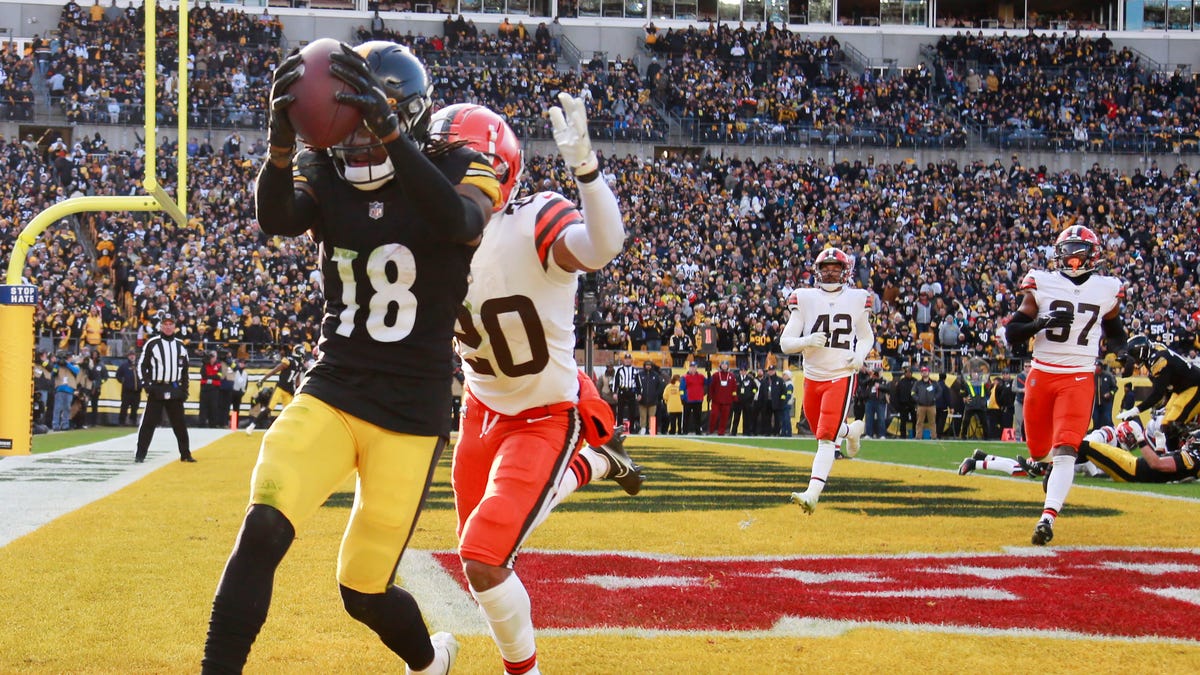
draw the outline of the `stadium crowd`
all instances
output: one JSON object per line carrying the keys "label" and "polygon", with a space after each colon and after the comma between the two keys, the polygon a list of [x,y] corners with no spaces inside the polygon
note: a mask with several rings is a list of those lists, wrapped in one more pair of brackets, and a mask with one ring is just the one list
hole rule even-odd
{"label": "stadium crowd", "polygon": [[[1013,372],[1024,355],[1010,353],[998,331],[1015,306],[1014,287],[1025,269],[1046,266],[1054,234],[1070,224],[1087,224],[1105,240],[1108,268],[1127,279],[1131,329],[1171,343],[1185,355],[1196,357],[1200,274],[1195,241],[1200,170],[1151,164],[1128,175],[1098,164],[1081,173],[1025,166],[1015,154],[1007,161],[902,163],[745,160],[734,157],[608,157],[604,168],[620,199],[630,235],[626,252],[596,279],[595,345],[609,351],[670,349],[679,366],[700,348],[705,327],[712,327],[716,350],[738,354],[741,367],[763,366],[788,315],[781,301],[792,288],[809,284],[811,258],[825,245],[838,245],[857,256],[856,281],[876,294],[877,357],[893,372],[908,364],[955,373],[974,355]],[[118,335],[124,348],[145,337],[164,309],[179,318],[179,334],[198,347],[260,356],[314,341],[320,316],[320,282],[311,243],[265,239],[254,224],[250,188],[265,145],[235,130],[221,139],[189,138],[189,222],[181,227],[154,214],[81,214],[76,227],[58,224],[31,251],[27,276],[42,288],[36,329],[58,347],[102,350]],[[451,20],[447,37],[402,36],[430,63],[441,104],[473,99],[537,121],[521,133],[547,135],[538,102],[560,88],[584,90],[597,111],[648,111],[634,62],[616,61],[575,72],[557,70],[547,55],[553,32],[511,30],[506,38],[488,36]],[[0,199],[0,259],[6,262],[20,228],[47,206],[77,194],[132,194],[144,167],[141,147],[112,149],[98,133],[68,145],[51,137],[0,141],[0,179],[15,189]],[[1092,41],[1013,38],[998,41],[959,34],[938,44],[939,59],[1006,69],[1117,65],[1129,57]],[[206,68],[225,90],[239,72],[247,73],[243,95],[260,99],[271,60],[256,64],[249,54],[277,54],[276,39],[260,17],[225,22],[225,10],[193,14],[213,59]],[[803,52],[796,76],[856,86],[831,66],[839,60],[837,44],[754,34],[743,46],[769,59]],[[723,57],[729,39],[740,45],[740,32],[729,29],[715,44],[685,30],[680,38],[656,38],[655,49],[700,76],[710,72],[704,59]],[[46,72],[76,68],[73,82],[142,84],[106,70],[104,52],[51,60]],[[81,10],[60,39],[126,39],[125,32],[110,28],[135,18],[125,11],[98,22]],[[573,188],[555,157],[529,156],[525,184],[569,193]],[[174,176],[174,146],[159,146],[159,175]],[[449,46],[472,45],[469,59],[442,61]],[[515,40],[525,40],[521,60],[499,61]],[[24,55],[8,71],[32,69],[34,62]],[[752,79],[759,69],[738,70]]]}
{"label": "stadium crowd", "polygon": [[[602,57],[579,68],[565,67],[558,55],[560,25],[543,23],[532,29],[505,19],[494,32],[479,28],[469,19],[447,16],[440,34],[420,35],[389,30],[380,19],[353,31],[357,40],[384,38],[408,44],[427,61],[440,91],[505,112],[522,135],[548,137],[544,113],[557,90],[583,91],[588,95],[593,134],[602,139],[662,141],[669,126],[658,107],[677,117],[694,142],[721,143],[865,145],[895,147],[964,147],[973,135],[1002,146],[1129,151],[1200,151],[1200,128],[1194,76],[1183,72],[1157,73],[1128,48],[1115,49],[1106,35],[1093,39],[1070,33],[985,36],[962,32],[942,38],[927,51],[931,65],[854,75],[855,68],[834,36],[807,38],[775,25],[720,24],[661,31],[648,23],[644,69],[633,58]],[[141,7],[84,9],[69,1],[54,35],[32,45],[38,70],[46,79],[50,98],[73,122],[125,124],[140,118],[142,79],[139,55]],[[197,55],[188,63],[192,89],[188,108],[193,126],[262,128],[265,108],[263,83],[282,54],[282,26],[267,10],[261,15],[207,5],[195,8],[188,33]],[[174,85],[176,15],[159,9],[159,123],[173,124],[177,103]],[[30,65],[14,54],[1,72],[13,71],[4,100],[9,115],[27,115],[34,95],[29,83]]]}

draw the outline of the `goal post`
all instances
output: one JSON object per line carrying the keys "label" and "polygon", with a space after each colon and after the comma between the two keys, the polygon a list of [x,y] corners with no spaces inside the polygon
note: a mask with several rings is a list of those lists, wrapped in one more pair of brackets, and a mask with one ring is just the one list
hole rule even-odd
{"label": "goal post", "polygon": [[26,282],[23,276],[29,250],[45,230],[65,217],[82,212],[163,211],[181,226],[187,223],[186,212],[187,55],[188,11],[187,0],[179,0],[179,52],[177,77],[179,105],[177,109],[178,130],[177,179],[176,199],[172,199],[157,181],[156,91],[156,3],[145,2],[144,21],[145,38],[144,49],[144,131],[146,152],[143,188],[147,194],[138,196],[87,196],[71,198],[53,205],[39,213],[23,228],[16,241],[9,262],[4,285],[0,285],[0,373],[5,374],[0,380],[0,456],[30,454],[32,444],[32,413],[33,361],[35,345],[33,326],[37,287]]}

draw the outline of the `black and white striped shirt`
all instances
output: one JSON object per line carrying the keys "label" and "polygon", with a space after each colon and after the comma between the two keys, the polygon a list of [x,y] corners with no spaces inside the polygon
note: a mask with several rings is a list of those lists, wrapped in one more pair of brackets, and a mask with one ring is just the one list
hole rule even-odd
{"label": "black and white striped shirt", "polygon": [[186,347],[177,337],[158,334],[145,342],[139,361],[139,371],[144,385],[161,384],[177,384],[185,388],[188,383],[188,371],[189,359]]}
{"label": "black and white striped shirt", "polygon": [[640,382],[638,376],[638,369],[632,366],[623,366],[616,368],[617,391],[622,392],[636,392],[640,391]]}

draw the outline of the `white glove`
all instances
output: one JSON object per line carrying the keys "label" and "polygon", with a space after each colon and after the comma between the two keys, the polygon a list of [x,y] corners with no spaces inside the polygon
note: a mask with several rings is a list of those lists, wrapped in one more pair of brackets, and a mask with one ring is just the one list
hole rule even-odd
{"label": "white glove", "polygon": [[815,348],[824,347],[827,343],[827,334],[823,332],[815,332],[798,339],[798,344],[801,349]]}
{"label": "white glove", "polygon": [[1123,421],[1140,416],[1141,412],[1136,406],[1129,409],[1121,412],[1117,415],[1117,419]]}
{"label": "white glove", "polygon": [[848,367],[855,371],[861,370],[865,361],[856,354],[849,356],[846,360],[847,367]]}
{"label": "white glove", "polygon": [[578,176],[589,174],[598,170],[598,160],[591,146],[585,109],[582,99],[573,97],[563,91],[558,97],[562,107],[554,106],[549,111],[549,116],[553,130],[553,136],[566,165]]}

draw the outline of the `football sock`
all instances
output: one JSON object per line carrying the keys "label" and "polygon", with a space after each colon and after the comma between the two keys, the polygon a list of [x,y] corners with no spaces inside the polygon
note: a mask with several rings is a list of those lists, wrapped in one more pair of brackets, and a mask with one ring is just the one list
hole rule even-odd
{"label": "football sock", "polygon": [[506,672],[515,675],[526,675],[537,672],[536,651],[529,595],[518,577],[514,572],[502,583],[485,591],[470,590],[479,605],[481,613],[488,622],[491,633],[503,659]]}
{"label": "football sock", "polygon": [[805,493],[815,496],[819,496],[823,489],[834,462],[837,445],[831,440],[819,440],[817,453],[813,461],[811,472],[811,478]]}
{"label": "football sock", "polygon": [[275,570],[295,538],[294,528],[282,513],[270,506],[253,505],[248,511],[215,595],[202,664],[202,674],[241,673],[253,643],[266,618],[271,599]]}
{"label": "football sock", "polygon": [[568,466],[568,471],[564,473],[552,502],[552,509],[581,487],[590,483],[597,476],[603,476],[611,469],[607,458],[588,446],[584,446],[571,461]]}
{"label": "football sock", "polygon": [[372,629],[386,646],[415,670],[427,668],[433,662],[435,653],[419,607],[412,595],[398,586],[392,585],[384,593],[365,594],[341,585],[340,589],[345,609],[355,619]]}
{"label": "football sock", "polygon": [[1047,518],[1052,522],[1062,508],[1073,482],[1075,457],[1071,455],[1055,455],[1052,459],[1053,468],[1047,480],[1045,506],[1043,518]]}
{"label": "football sock", "polygon": [[1013,459],[991,455],[988,455],[983,461],[978,464],[977,469],[1005,472],[1011,475],[1023,471],[1018,463]]}

